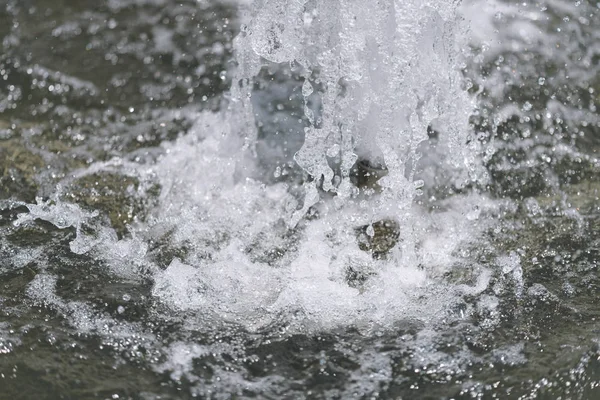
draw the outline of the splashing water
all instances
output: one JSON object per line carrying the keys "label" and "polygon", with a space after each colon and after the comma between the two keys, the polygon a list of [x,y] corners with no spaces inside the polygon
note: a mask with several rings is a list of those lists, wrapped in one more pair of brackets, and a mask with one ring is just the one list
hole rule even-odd
{"label": "splashing water", "polygon": [[[453,292],[428,278],[423,266],[432,253],[417,250],[424,240],[440,241],[422,232],[431,230],[432,221],[412,204],[422,184],[415,179],[421,144],[428,138],[427,129],[435,123],[449,157],[447,162],[460,172],[475,170],[466,147],[471,102],[461,87],[456,62],[456,5],[442,0],[434,5],[417,2],[381,2],[375,6],[349,1],[330,2],[264,1],[246,6],[246,20],[234,45],[239,59],[228,109],[223,115],[200,114],[193,133],[177,141],[152,169],[163,189],[152,228],[171,231],[171,245],[191,248],[183,258],[173,260],[166,270],[156,273],[153,295],[175,309],[200,312],[212,319],[234,321],[253,331],[282,318],[296,329],[325,329],[348,324],[367,327],[393,324],[396,319],[415,318],[426,320],[442,313]],[[268,186],[253,177],[252,147],[256,139],[251,99],[253,80],[264,66],[292,64],[302,83],[307,123],[304,144],[293,158],[307,174],[301,196],[293,196],[283,182]],[[371,225],[380,220],[395,221],[400,227],[398,243],[385,259],[375,259],[357,246],[356,227]],[[387,168],[387,176],[379,180],[380,193],[367,195],[351,183],[350,173],[357,159],[379,159]],[[438,266],[428,263],[427,268],[448,268],[453,260],[451,255],[464,236],[458,231],[437,257]],[[361,288],[351,287],[345,278],[349,270],[370,277]],[[314,112],[306,104],[319,85],[320,108]],[[305,220],[306,213],[317,208],[319,215],[315,220]],[[441,225],[439,235],[447,235],[449,226]],[[450,213],[435,218],[461,219]],[[440,298],[438,292],[449,292]]]}
{"label": "splashing water", "polygon": [[[477,168],[472,148],[466,147],[472,102],[462,87],[457,62],[464,33],[458,29],[457,5],[453,1],[419,2],[382,1],[375,4],[341,0],[324,2],[304,1],[256,1],[240,6],[243,25],[234,45],[237,63],[228,105],[222,113],[198,113],[192,132],[165,146],[165,152],[155,164],[141,168],[126,164],[131,174],[154,180],[160,187],[159,201],[146,222],[132,226],[133,239],[120,239],[104,227],[85,234],[77,206],[62,203],[28,206],[31,214],[18,220],[42,218],[61,228],[76,226],[77,239],[70,244],[76,254],[91,253],[107,262],[118,276],[133,277],[149,274],[153,282],[152,296],[168,309],[197,314],[211,323],[234,322],[252,331],[281,321],[293,331],[321,330],[350,325],[366,329],[393,325],[396,321],[415,319],[428,323],[448,312],[448,304],[458,300],[457,293],[484,289],[453,288],[430,277],[441,275],[455,263],[455,248],[472,237],[473,224],[463,221],[465,210],[458,208],[431,217],[413,202],[423,191],[423,182],[415,178],[418,172],[443,168],[452,172],[446,185],[460,187],[476,178]],[[257,175],[257,133],[253,101],[254,81],[264,67],[278,69],[290,67],[300,81],[306,121],[303,144],[293,159],[305,173],[300,191],[293,189],[294,181],[267,183]],[[360,248],[356,230],[366,226],[365,232],[374,242],[377,222],[393,225],[393,239],[384,256]],[[356,186],[350,178],[358,160],[386,167],[385,176],[377,181],[377,190]],[[432,130],[440,137],[434,162],[420,163],[423,146]],[[173,253],[161,269],[146,243],[165,242]],[[483,200],[473,196],[461,200],[468,209]],[[318,107],[309,107],[311,96],[318,98]],[[56,219],[71,221],[57,225]]]}
{"label": "splashing water", "polygon": [[[323,86],[320,91],[321,106],[317,113],[305,106],[304,112],[310,124],[305,130],[304,144],[294,157],[299,166],[309,173],[324,191],[335,192],[339,203],[346,203],[352,192],[349,176],[357,158],[378,159],[388,167],[389,175],[379,183],[383,188],[382,198],[394,202],[398,216],[412,202],[417,188],[413,181],[419,157],[418,145],[427,139],[427,128],[432,124],[440,127],[454,166],[464,168],[472,163],[463,151],[468,128],[467,124],[472,105],[462,88],[456,62],[457,53],[456,28],[456,4],[442,1],[434,3],[386,1],[371,5],[348,1],[322,3],[306,1],[274,2],[255,2],[248,12],[250,21],[245,25],[236,43],[242,68],[238,70],[238,77],[252,78],[265,63],[293,63],[303,78],[302,93],[306,103],[317,85]],[[292,218],[292,226],[317,200],[315,185],[309,182],[305,185],[306,197],[303,207]],[[331,168],[332,161],[337,167],[336,172]]]}
{"label": "splashing water", "polygon": [[[8,261],[0,273],[24,272],[26,306],[50,308],[79,335],[94,337],[132,364],[148,363],[151,371],[203,398],[230,398],[229,394],[280,397],[318,387],[317,393],[304,393],[305,397],[340,398],[417,393],[446,396],[446,381],[457,394],[480,394],[498,387],[470,379],[474,368],[529,368],[530,359],[546,364],[527,342],[544,336],[531,328],[527,312],[565,307],[555,293],[530,276],[541,258],[557,262],[582,257],[544,248],[533,256],[528,238],[519,244],[519,230],[554,229],[559,234],[569,227],[578,241],[590,226],[564,193],[549,200],[548,187],[562,189],[555,156],[561,152],[584,163],[600,163],[560,141],[568,135],[557,128],[560,110],[568,123],[581,122],[582,130],[597,123],[593,104],[587,110],[575,103],[569,110],[551,97],[542,113],[533,99],[516,104],[517,93],[502,93],[507,74],[521,91],[523,77],[502,64],[507,51],[526,52],[536,40],[546,58],[556,57],[548,43],[558,42],[561,37],[535,31],[546,12],[504,2],[454,1],[256,0],[236,2],[240,33],[231,40],[235,66],[214,72],[221,86],[231,78],[231,88],[202,112],[192,105],[153,112],[161,129],[169,118],[190,122],[181,132],[116,157],[116,149],[93,142],[107,154],[68,168],[69,173],[39,172],[45,185],[35,201],[0,202],[0,227],[12,244],[0,244],[0,252]],[[173,64],[190,62],[189,49],[178,49],[184,17],[163,18],[172,28],[151,27],[156,60],[173,46]],[[523,141],[507,142],[504,125],[516,116],[522,126],[537,120],[552,137],[534,141],[523,127]],[[142,89],[154,101],[187,84],[183,93],[193,93],[193,78],[180,76]],[[102,87],[63,74],[51,91],[70,85],[79,90],[74,96],[100,96]],[[13,251],[12,241],[42,229],[50,242],[64,244],[55,251],[44,243]],[[104,118],[132,134],[137,144],[145,144],[147,125],[127,125],[111,111]],[[517,172],[539,164],[548,178],[540,192]],[[0,322],[0,353],[27,341]],[[565,280],[560,289],[573,299],[584,291]],[[557,77],[535,76],[535,88],[549,88]],[[494,29],[512,15],[509,39]],[[53,73],[38,65],[25,75],[53,77]],[[79,32],[67,24],[54,29],[56,37]],[[582,80],[594,78],[571,65],[568,73]],[[545,213],[560,211],[561,224],[548,223]],[[217,41],[210,50],[222,56],[231,49]],[[118,59],[121,43],[102,56],[109,60]],[[523,203],[497,193],[504,189],[518,193]],[[109,1],[111,10],[127,9],[129,2]],[[504,170],[519,176],[497,183]],[[90,281],[106,283],[107,288],[86,288]],[[154,63],[145,50],[140,58],[145,65]],[[126,79],[115,75],[110,84],[123,85]],[[485,73],[470,68],[494,63]],[[127,104],[127,116],[142,106]],[[340,376],[338,385],[319,381]],[[106,29],[113,31],[119,23],[109,20]],[[204,75],[206,66],[200,64],[195,71]],[[515,161],[518,150],[528,154]],[[562,11],[575,14],[576,5]]]}

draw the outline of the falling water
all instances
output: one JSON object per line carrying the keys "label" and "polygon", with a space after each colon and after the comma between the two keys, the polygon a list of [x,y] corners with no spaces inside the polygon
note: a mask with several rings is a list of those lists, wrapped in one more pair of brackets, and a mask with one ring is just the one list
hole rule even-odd
{"label": "falling water", "polygon": [[[585,286],[563,282],[558,290],[536,268],[541,265],[578,265],[585,252],[561,250],[570,239],[589,249],[594,225],[586,200],[571,195],[596,189],[576,187],[600,165],[579,142],[597,122],[593,101],[569,92],[566,99],[578,98],[573,108],[562,107],[550,92],[534,101],[518,92],[502,92],[509,80],[514,87],[558,88],[573,75],[583,88],[592,78],[571,65],[566,77],[537,76],[531,85],[520,57],[537,44],[560,43],[561,37],[537,30],[560,22],[547,8],[498,2],[465,1],[254,0],[234,2],[236,17],[215,18],[219,25],[192,24],[194,30],[214,34],[210,60],[194,66],[193,48],[180,49],[187,28],[185,11],[147,20],[151,33],[134,34],[155,41],[152,50],[123,39],[100,55],[109,63],[133,54],[152,71],[154,82],[139,84],[145,100],[105,97],[95,84],[40,65],[10,63],[18,75],[52,93],[66,93],[63,103],[44,100],[35,112],[59,120],[72,112],[73,122],[68,122],[69,146],[49,138],[32,156],[35,179],[16,169],[26,184],[40,183],[29,197],[13,197],[0,203],[1,255],[8,260],[0,269],[21,288],[15,305],[0,291],[9,322],[0,321],[0,354],[17,354],[40,328],[52,352],[75,351],[90,362],[90,372],[106,364],[140,377],[125,390],[116,385],[81,393],[134,398],[146,381],[156,382],[139,398],[177,397],[366,398],[477,396],[515,388],[532,397],[553,386],[538,371],[547,361],[535,345],[552,353],[576,344],[566,328],[548,340],[540,328],[551,313],[566,316],[556,326],[595,311],[585,295],[595,283],[591,263],[565,275],[585,277]],[[585,372],[596,356],[585,348],[559,368],[555,380]],[[65,23],[52,29],[54,37],[91,35],[86,52],[101,46],[90,32],[99,27]],[[589,27],[594,14],[551,2],[551,12],[580,16],[577,27]],[[166,55],[198,76],[170,75],[157,66]],[[163,3],[110,1],[108,14],[143,6],[150,10]],[[15,163],[46,134],[22,128],[28,144],[14,153]],[[19,22],[13,24],[3,43],[8,50],[22,46]],[[547,51],[545,58],[586,59],[577,47],[563,53]],[[24,96],[14,84],[5,105],[0,98],[0,111],[8,110]],[[14,322],[31,312],[45,313],[45,325]],[[116,73],[109,85],[127,88],[135,76]],[[497,378],[518,368],[532,378],[526,385],[517,373],[503,382]],[[115,131],[132,138],[122,149],[114,146]],[[169,93],[181,91],[185,104],[169,104]],[[0,134],[12,141],[16,127],[4,129],[0,118]],[[510,20],[517,38],[497,29]],[[106,20],[107,41],[120,22]],[[18,5],[10,3],[11,19],[23,18]],[[77,109],[82,98],[90,99],[89,114]],[[201,103],[192,98],[199,85],[205,85]],[[215,4],[192,5],[208,15]],[[580,333],[598,328],[591,317]],[[162,100],[161,106],[144,110],[145,102]],[[593,387],[594,380],[581,378],[583,391]],[[566,242],[539,247],[559,236]],[[35,371],[35,363],[24,361],[23,369]],[[167,133],[149,138],[152,128]],[[107,101],[116,105],[100,113]],[[81,125],[95,128],[89,135]],[[94,20],[86,10],[81,18]]]}
{"label": "falling water", "polygon": [[[211,320],[235,322],[255,331],[280,320],[293,331],[351,326],[390,326],[400,319],[415,318],[428,322],[451,301],[450,289],[428,277],[427,267],[438,273],[453,262],[452,253],[465,236],[460,230],[435,257],[440,265],[425,265],[432,252],[418,249],[434,239],[424,210],[414,206],[414,199],[423,192],[424,182],[416,177],[417,169],[453,168],[457,172],[448,185],[464,186],[477,170],[471,148],[466,147],[472,103],[461,85],[456,50],[461,44],[456,42],[456,5],[386,2],[368,6],[353,2],[266,2],[247,4],[241,32],[234,42],[238,65],[227,107],[221,114],[206,113],[199,116],[193,133],[179,140],[152,170],[162,189],[151,229],[171,232],[171,245],[192,247],[182,258],[174,258],[166,270],[155,272],[153,295],[172,308],[198,312]],[[255,176],[257,131],[252,99],[254,83],[262,68],[291,68],[300,81],[306,121],[303,146],[293,155],[297,166],[305,172],[301,190],[293,192],[285,180],[268,185]],[[353,185],[350,174],[359,159],[386,166],[386,176],[377,181],[378,189]],[[449,157],[420,166],[422,147],[433,125],[441,139],[437,151]],[[390,248],[378,253],[361,250],[357,230],[365,226],[366,241],[390,240]],[[387,226],[397,238],[378,239],[374,229]],[[309,108],[309,97],[316,94],[319,107]],[[447,235],[451,225],[438,227],[438,235]],[[349,282],[348,275],[359,275],[359,282]],[[453,219],[452,211],[435,217]]]}

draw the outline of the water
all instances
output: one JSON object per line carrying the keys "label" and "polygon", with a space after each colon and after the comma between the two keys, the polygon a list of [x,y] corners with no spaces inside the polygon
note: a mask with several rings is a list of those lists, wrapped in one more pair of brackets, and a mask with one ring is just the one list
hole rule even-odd
{"label": "water", "polygon": [[289,1],[219,2],[111,1],[102,4],[67,1],[9,2],[0,10],[0,199],[0,373],[2,398],[549,398],[595,398],[599,390],[598,215],[598,5],[585,2],[432,1],[428,2]]}

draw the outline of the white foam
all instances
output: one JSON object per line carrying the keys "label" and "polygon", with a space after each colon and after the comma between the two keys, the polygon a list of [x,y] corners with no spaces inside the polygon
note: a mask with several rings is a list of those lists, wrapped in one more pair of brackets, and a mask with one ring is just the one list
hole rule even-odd
{"label": "white foam", "polygon": [[[430,123],[440,127],[439,151],[457,187],[474,174],[476,160],[466,145],[472,102],[461,87],[457,58],[463,32],[457,31],[455,2],[447,0],[366,3],[352,0],[290,1],[261,1],[245,4],[246,26],[235,42],[239,67],[235,76],[228,109],[220,113],[200,112],[189,132],[172,143],[163,144],[163,154],[156,162],[137,166],[114,161],[96,164],[76,176],[103,169],[126,169],[126,173],[155,179],[162,189],[147,222],[136,224],[133,237],[119,240],[112,229],[95,225],[93,235],[80,228],[98,215],[57,200],[28,206],[30,213],[19,217],[18,224],[40,217],[62,228],[74,227],[78,237],[70,244],[73,253],[98,256],[118,277],[135,278],[143,270],[154,283],[152,293],[159,313],[180,312],[202,316],[197,330],[234,322],[251,331],[275,324],[283,324],[291,333],[332,329],[341,326],[356,326],[364,332],[393,326],[396,321],[412,319],[431,324],[446,317],[451,306],[465,293],[481,293],[489,280],[489,272],[482,269],[473,272],[477,285],[456,287],[442,277],[464,257],[458,251],[485,227],[484,209],[493,207],[480,196],[456,197],[443,204],[446,210],[430,214],[413,203],[425,184],[415,177],[420,158],[419,147],[426,138]],[[256,179],[258,166],[253,149],[256,133],[252,101],[252,81],[262,66],[285,62],[301,64],[304,97],[314,96],[317,88],[308,84],[312,71],[320,77],[322,110],[306,116],[314,122],[307,128],[304,146],[296,155],[297,164],[315,179],[304,183],[305,198],[294,197],[289,182],[268,185]],[[399,243],[384,259],[377,260],[358,248],[355,229],[386,218],[396,220],[400,226]],[[349,180],[350,168],[358,157],[382,156],[390,172],[380,183],[384,192],[369,199],[358,197]],[[156,265],[149,250],[151,242],[160,242],[178,250],[163,271]],[[373,272],[361,287],[351,287],[343,275],[348,267]],[[314,221],[303,218],[311,205],[316,205],[320,214]],[[330,167],[328,157],[339,160],[339,172]],[[336,194],[331,201],[320,197],[323,190]],[[49,298],[59,308],[66,309],[56,298]],[[316,188],[320,177],[324,177],[322,188]]]}
{"label": "white foam", "polygon": [[[455,253],[460,245],[470,239],[477,229],[457,205],[471,210],[474,204],[461,198],[448,212],[440,212],[432,219],[416,210],[404,218],[401,233],[404,245],[386,260],[375,260],[368,254],[358,249],[354,227],[370,222],[370,214],[358,207],[328,213],[326,217],[308,223],[297,238],[297,249],[289,250],[282,263],[272,266],[252,259],[250,250],[259,245],[268,247],[278,234],[276,228],[285,213],[280,199],[290,199],[287,193],[271,187],[266,190],[257,182],[250,180],[221,182],[218,192],[204,180],[190,182],[196,175],[191,174],[177,179],[178,190],[174,191],[166,184],[156,218],[174,227],[173,243],[185,243],[194,250],[183,260],[174,259],[166,270],[156,273],[153,293],[160,302],[176,310],[197,312],[214,322],[235,322],[251,330],[259,330],[284,318],[290,331],[329,329],[351,324],[367,330],[380,326],[390,326],[399,319],[412,318],[423,321],[431,321],[443,316],[456,294],[452,288],[432,279],[450,269],[461,258]],[[196,161],[195,167],[201,168],[203,145],[179,148],[165,155],[160,165],[185,163],[188,157]],[[344,270],[350,266],[372,270],[376,274],[361,288],[350,287],[344,278]],[[483,276],[477,286],[462,291],[481,292],[490,276],[482,270]],[[217,204],[209,197],[204,203],[193,199],[192,193],[197,196],[218,196]],[[173,176],[162,171],[158,173],[170,180]]]}
{"label": "white foam", "polygon": [[44,202],[41,198],[37,198],[37,204],[28,204],[25,206],[29,209],[29,213],[19,214],[17,220],[13,223],[16,226],[38,219],[48,221],[60,229],[72,227],[79,229],[81,224],[94,217],[100,214],[96,211],[90,213],[83,210],[78,205],[61,202],[56,198]]}
{"label": "white foam", "polygon": [[204,356],[211,355],[212,351],[209,347],[196,344],[189,344],[181,342],[176,342],[171,345],[167,351],[168,357],[166,361],[154,368],[158,372],[170,371],[170,378],[176,381],[180,381],[183,377],[187,378],[190,382],[194,382],[198,380],[196,376],[192,374],[193,367],[192,363],[194,359]]}

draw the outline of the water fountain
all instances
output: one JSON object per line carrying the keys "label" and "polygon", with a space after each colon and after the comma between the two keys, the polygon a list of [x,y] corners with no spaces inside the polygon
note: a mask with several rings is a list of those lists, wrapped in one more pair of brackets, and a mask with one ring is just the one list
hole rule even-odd
{"label": "water fountain", "polygon": [[[39,358],[76,351],[87,361],[83,394],[134,397],[146,381],[154,382],[142,398],[190,396],[203,398],[260,397],[326,398],[483,395],[502,391],[534,396],[546,390],[569,390],[563,376],[578,374],[583,394],[594,382],[594,351],[580,350],[553,375],[556,385],[545,384],[539,365],[553,364],[535,346],[555,355],[576,344],[567,328],[582,320],[581,337],[598,325],[580,315],[597,315],[586,294],[595,283],[594,270],[578,247],[592,249],[593,213],[582,212],[590,203],[574,197],[569,190],[589,181],[599,163],[577,143],[596,121],[576,105],[567,113],[552,97],[543,106],[522,100],[518,93],[496,94],[510,79],[519,83],[515,65],[503,65],[511,48],[520,56],[537,41],[558,41],[558,37],[534,34],[537,26],[550,11],[489,1],[479,15],[478,1],[458,1],[256,0],[235,2],[239,31],[232,41],[225,33],[234,24],[228,15],[215,27],[192,22],[193,30],[214,31],[211,54],[226,57],[230,42],[234,62],[217,61],[214,76],[220,86],[231,79],[231,87],[218,97],[204,94],[194,101],[194,80],[215,86],[205,75],[209,62],[193,67],[204,78],[186,76],[194,61],[179,47],[187,31],[184,12],[148,18],[151,34],[134,32],[100,55],[109,63],[134,54],[145,67],[166,59],[185,65],[182,75],[155,70],[138,91],[155,101],[181,89],[186,104],[153,106],[145,113],[143,100],[118,108],[124,96],[104,99],[98,85],[38,66],[10,66],[37,87],[76,96],[63,98],[50,116],[43,111],[56,105],[46,98],[35,112],[59,120],[71,114],[69,145],[60,146],[34,130],[24,130],[14,158],[33,165],[33,173],[23,168],[11,173],[29,186],[37,198],[1,200],[0,253],[8,260],[0,271],[15,289],[0,290],[0,305],[6,305],[7,322],[0,321],[0,351],[33,376],[37,367],[20,349],[36,347]],[[134,138],[125,151],[93,135],[88,148],[78,124]],[[101,364],[136,376],[132,383],[121,383],[110,370],[106,390],[91,382]],[[74,41],[84,30],[77,23],[53,27],[53,36]],[[13,4],[11,36],[4,40],[8,49],[18,48],[20,7]],[[147,121],[166,130],[172,116],[176,132],[153,142],[147,138]],[[521,38],[506,45],[496,27],[510,19]],[[584,278],[582,285],[550,281],[545,268]],[[137,2],[109,1],[107,15],[128,15]],[[110,77],[110,85],[120,89],[136,78],[123,73]],[[125,23],[106,17],[106,41]],[[563,129],[557,109],[564,110],[563,121],[585,120],[583,127]],[[545,337],[541,325],[552,318],[557,339]],[[543,90],[561,78],[535,78],[535,88]],[[81,98],[92,99],[89,115],[77,110]],[[540,168],[543,183],[528,178],[533,165]],[[16,141],[12,132],[0,118],[0,134]],[[151,52],[130,37],[156,42]],[[582,81],[591,78],[575,68],[568,72]],[[15,83],[9,101],[24,97]],[[589,9],[576,21],[581,30],[590,14]],[[75,373],[61,362],[61,374],[70,378]],[[577,10],[551,4],[562,12],[574,16]],[[92,34],[86,49],[99,47]],[[41,168],[48,159],[62,167]],[[99,114],[105,101],[116,105]],[[14,372],[16,383],[28,373]],[[519,372],[532,378],[523,384]]]}
{"label": "water fountain", "polygon": [[[456,32],[456,5],[443,1],[434,4],[387,2],[366,6],[348,0],[330,3],[265,1],[252,3],[244,7],[241,32],[234,42],[238,63],[227,108],[220,116],[210,113],[199,115],[194,134],[181,139],[153,169],[163,190],[155,219],[157,227],[169,221],[175,243],[185,243],[193,249],[183,260],[174,260],[166,270],[158,273],[154,295],[172,305],[211,314],[220,309],[220,315],[256,330],[288,314],[304,313],[299,329],[361,324],[390,325],[398,319],[417,317],[406,309],[442,311],[442,305],[410,300],[419,286],[432,285],[423,266],[430,254],[418,250],[428,238],[425,211],[413,207],[416,196],[422,192],[424,183],[416,177],[420,170],[442,168],[456,171],[447,185],[463,187],[477,172],[475,148],[467,146],[469,131],[468,120],[473,104],[462,87],[457,64],[460,32]],[[306,175],[300,193],[294,196],[288,188],[294,183],[282,181],[268,186],[255,177],[257,133],[253,101],[254,83],[262,68],[286,68],[289,64],[300,81],[307,126],[304,130],[304,144],[293,158]],[[353,185],[350,172],[376,159],[387,171],[377,182],[378,190]],[[435,125],[439,137],[436,152],[440,159],[419,165],[424,142]],[[466,237],[459,232],[436,257],[445,265],[428,265],[432,270],[447,268],[453,261],[452,251]],[[319,107],[313,110],[307,106],[311,95],[317,95]],[[469,202],[483,202],[478,197]]]}

